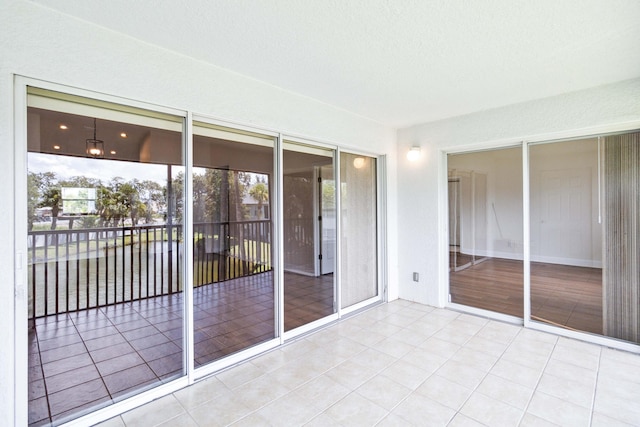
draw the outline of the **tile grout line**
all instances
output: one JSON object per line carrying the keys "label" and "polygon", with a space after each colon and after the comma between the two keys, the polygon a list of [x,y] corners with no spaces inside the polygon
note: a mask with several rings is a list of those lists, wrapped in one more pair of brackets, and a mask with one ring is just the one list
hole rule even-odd
{"label": "tile grout line", "polygon": [[[403,403],[420,387],[436,374],[437,369],[431,373],[406,396],[403,398],[395,405],[389,410],[387,416],[381,420],[375,425],[378,425],[386,419],[397,408]],[[439,332],[460,316],[460,314],[450,320],[447,324],[442,326],[432,333],[425,341],[435,336]],[[424,317],[434,311],[433,310],[420,317]],[[405,419],[398,415],[399,417],[408,422],[411,422]],[[460,349],[456,350],[456,354],[457,353]],[[417,321],[411,322],[413,323],[418,322]],[[451,361],[451,358],[447,359]],[[395,382],[392,378],[391,380]],[[427,351],[426,349],[423,350]]]}
{"label": "tile grout line", "polygon": [[[34,327],[36,336],[36,340],[38,348],[39,365],[42,376],[42,378],[45,394],[45,398],[47,403],[48,419],[51,424],[53,417],[49,396],[46,377],[44,371],[44,364],[42,361],[42,352],[40,348],[40,342],[39,335],[37,330],[37,326],[34,321]],[[78,333],[77,328],[75,333]],[[75,323],[74,328],[75,330]]]}
{"label": "tile grout line", "polygon": [[595,402],[598,386],[598,380],[600,373],[601,366],[603,353],[603,347],[599,346],[598,363],[597,367],[596,374],[592,396],[590,408],[589,426],[592,426],[593,422],[593,417],[595,410]]}
{"label": "tile grout line", "polygon": [[[466,415],[461,413],[460,411],[465,405],[477,390],[482,383],[490,374],[492,368],[496,366],[511,345],[514,341],[517,336],[521,333],[522,329],[513,337],[509,340],[508,344],[497,359],[492,365],[475,387],[473,388],[471,393],[459,407],[456,411],[454,417],[447,423],[450,424],[457,415],[460,414],[466,417]],[[466,341],[464,345],[466,345],[472,338],[477,336],[479,332],[483,329],[493,321],[492,319],[488,319],[488,322],[477,332],[470,338]],[[474,419],[473,417],[468,417],[479,423],[484,424],[482,421]],[[459,348],[454,355],[458,353],[463,347]],[[513,406],[505,402],[501,402],[511,406]],[[479,393],[484,395],[482,392],[477,392]]]}
{"label": "tile grout line", "polygon": [[557,336],[553,346],[553,347],[549,353],[547,360],[535,385],[532,393],[528,400],[527,404],[524,410],[523,409],[523,414],[520,420],[519,425],[521,425],[524,419],[524,416],[528,413],[528,409],[535,394],[542,378],[543,377],[549,363],[552,358],[553,353],[557,347],[559,340]]}
{"label": "tile grout line", "polygon": [[[273,399],[265,403],[259,407],[250,411],[250,412],[236,420],[232,424],[248,417],[253,414],[255,414],[259,416],[258,411],[278,400],[283,398],[293,393],[300,388],[306,385],[338,366],[345,362],[354,356],[361,353],[366,350],[363,349],[341,362],[328,368],[317,375],[305,381],[286,393],[282,396]],[[305,342],[314,343],[311,341],[307,340],[308,336],[329,329],[324,329],[320,328],[310,334],[295,338],[285,345],[290,345],[299,344]],[[237,388],[247,384],[274,371],[264,373],[255,378],[249,380],[233,388],[230,388],[220,380],[233,394],[236,388]],[[219,372],[212,375],[212,376],[217,378],[217,374],[230,370],[261,356],[259,355],[248,360],[227,368]],[[329,326],[329,328],[345,321],[345,323],[353,317],[339,320],[333,325]],[[311,418],[306,422],[309,422],[317,417],[326,411],[326,408]],[[340,399],[333,403],[334,404],[342,400]],[[363,313],[358,313],[359,315]],[[282,366],[283,368],[286,364]]]}
{"label": "tile grout line", "polygon": [[[253,414],[257,414],[258,411],[279,399],[281,399],[293,393],[300,388],[306,385],[340,365],[346,362],[356,355],[360,354],[368,349],[375,349],[368,345],[366,345],[353,341],[366,347],[366,348],[355,353],[341,362],[328,368],[312,378],[304,382],[288,392],[284,395],[274,399],[266,403],[237,420],[234,423],[248,417]],[[351,390],[346,395],[334,402],[327,408],[321,410],[307,421],[305,424],[325,413],[330,408],[343,400],[348,396],[357,390]],[[353,319],[371,310],[366,310],[346,319],[341,319],[327,329],[320,329],[313,331],[310,335],[323,331],[342,323],[347,323],[352,319]],[[305,335],[305,336],[294,339],[289,345],[296,343],[299,343],[306,340],[309,335]],[[336,330],[336,334],[342,338],[351,339],[348,337],[342,337]],[[373,377],[366,379],[363,384],[370,380]],[[250,380],[243,384],[243,385],[253,381]],[[378,371],[374,376],[374,377],[380,373]]]}

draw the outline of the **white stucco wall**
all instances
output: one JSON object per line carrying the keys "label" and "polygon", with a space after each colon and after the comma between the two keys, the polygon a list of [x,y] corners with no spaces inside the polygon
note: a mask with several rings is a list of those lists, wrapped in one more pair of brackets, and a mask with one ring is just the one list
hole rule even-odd
{"label": "white stucco wall", "polygon": [[[438,257],[439,242],[446,242],[446,210],[440,210],[439,205],[446,206],[446,165],[442,158],[444,150],[478,149],[484,147],[503,145],[523,140],[548,139],[591,134],[613,128],[640,127],[640,78],[614,84],[477,113],[402,129],[398,133],[398,248],[399,298],[435,305],[442,305],[446,302],[445,281],[447,273],[448,254],[443,253]],[[406,160],[405,154],[414,144],[422,147],[422,155],[419,161],[411,163]],[[413,282],[410,274],[415,271],[420,273],[420,282]]]}
{"label": "white stucco wall", "polygon": [[[0,384],[0,425],[14,425],[15,380],[14,371],[14,283],[13,276],[15,260],[14,223],[21,223],[26,218],[15,218],[13,200],[22,196],[14,192],[14,145],[13,76],[18,75],[212,116],[222,119],[260,127],[387,156],[388,217],[389,293],[391,298],[397,297],[397,244],[395,130],[391,128],[322,103],[175,53],[149,45],[25,1],[0,0],[0,168],[1,172],[0,189],[5,201],[0,208],[0,268],[5,278],[0,284]],[[24,415],[27,408],[17,408]],[[27,384],[17,385],[25,391]]]}

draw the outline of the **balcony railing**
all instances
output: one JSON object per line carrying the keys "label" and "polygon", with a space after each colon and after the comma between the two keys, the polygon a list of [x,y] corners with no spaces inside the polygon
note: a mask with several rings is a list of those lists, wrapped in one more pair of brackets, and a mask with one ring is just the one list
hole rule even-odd
{"label": "balcony railing", "polygon": [[[184,239],[182,226],[163,224],[109,228],[33,231],[28,233],[29,263],[29,319],[133,301],[182,291],[183,247]],[[194,287],[259,273],[271,270],[271,220],[194,224]]]}

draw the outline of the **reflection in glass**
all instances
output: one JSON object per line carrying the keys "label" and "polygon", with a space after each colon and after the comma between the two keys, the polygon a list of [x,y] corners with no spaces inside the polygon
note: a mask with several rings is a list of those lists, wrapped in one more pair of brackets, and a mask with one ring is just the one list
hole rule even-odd
{"label": "reflection in glass", "polygon": [[601,226],[598,222],[598,138],[586,140],[536,145],[530,146],[530,172],[531,264],[531,319],[571,329],[602,334],[602,237]]}
{"label": "reflection in glass", "polygon": [[[182,119],[146,111],[109,105],[109,109],[90,107],[91,101],[78,99],[77,103],[61,101],[55,93],[49,93],[44,98],[30,93],[28,113],[28,185],[29,311],[29,424],[61,423],[184,374],[183,349],[182,248],[182,200],[180,179],[182,171]],[[105,151],[101,159],[87,154],[86,140],[97,139],[103,141]]]}
{"label": "reflection in glass", "polygon": [[345,308],[374,297],[378,296],[377,265],[377,211],[376,158],[346,153],[341,153],[340,160],[341,202],[341,237],[340,241],[341,249],[341,306]]}
{"label": "reflection in glass", "polygon": [[334,296],[334,268],[336,244],[336,226],[335,183],[333,169],[333,151],[285,142],[283,172],[284,221],[283,225],[284,245],[284,329],[287,331],[335,313]]}
{"label": "reflection in glass", "polygon": [[451,302],[519,317],[523,317],[522,171],[521,148],[510,148],[490,151],[448,155],[449,241],[449,281]]}
{"label": "reflection in glass", "polygon": [[640,320],[638,300],[640,289],[640,276],[638,272],[640,209],[639,191],[640,179],[640,134],[629,134],[534,145],[530,146],[531,194],[531,319],[568,329],[600,334],[633,342],[640,342]]}
{"label": "reflection in glass", "polygon": [[193,207],[194,233],[194,319],[195,365],[200,366],[275,337],[274,280],[272,265],[272,205],[270,199],[273,170],[273,138],[255,134],[238,133],[203,123],[194,123]]}

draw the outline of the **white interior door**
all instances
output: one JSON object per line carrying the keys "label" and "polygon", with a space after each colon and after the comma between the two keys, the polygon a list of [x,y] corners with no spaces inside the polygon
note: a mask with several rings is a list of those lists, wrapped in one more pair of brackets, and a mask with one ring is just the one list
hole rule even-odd
{"label": "white interior door", "polygon": [[572,264],[570,260],[590,260],[592,252],[592,232],[591,228],[592,212],[592,193],[591,172],[589,168],[580,168],[561,170],[543,170],[540,174],[538,196],[540,209],[538,223],[538,250],[533,255],[539,256],[542,261]]}

